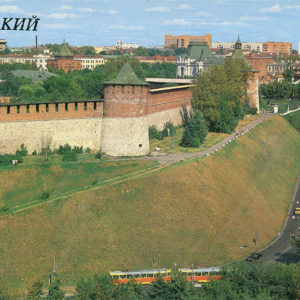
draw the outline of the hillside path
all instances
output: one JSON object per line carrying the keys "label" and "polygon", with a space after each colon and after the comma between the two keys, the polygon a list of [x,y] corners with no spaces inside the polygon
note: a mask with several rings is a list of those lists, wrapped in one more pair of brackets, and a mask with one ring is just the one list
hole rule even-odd
{"label": "hillside path", "polygon": [[199,152],[187,153],[165,154],[158,154],[157,152],[151,153],[156,156],[145,157],[139,159],[157,161],[161,164],[168,164],[177,162],[182,161],[188,159],[211,155],[213,153],[223,147],[227,144],[239,137],[258,125],[265,120],[269,118],[273,114],[267,113],[262,113],[261,117],[242,127],[241,129],[220,141],[220,142],[209,148],[203,151]]}

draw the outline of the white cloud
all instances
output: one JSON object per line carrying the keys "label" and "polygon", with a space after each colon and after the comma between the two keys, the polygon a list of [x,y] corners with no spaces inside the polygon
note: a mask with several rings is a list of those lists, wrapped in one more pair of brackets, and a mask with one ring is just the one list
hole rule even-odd
{"label": "white cloud", "polygon": [[171,10],[167,7],[160,6],[162,7],[156,7],[146,8],[145,11],[160,12],[168,12]]}
{"label": "white cloud", "polygon": [[179,6],[178,5],[177,9],[183,9],[181,10],[190,9],[191,8],[189,4],[183,4]]}
{"label": "white cloud", "polygon": [[78,8],[78,11],[82,12],[86,12],[91,13],[96,11],[97,10],[88,7],[86,8]]}
{"label": "white cloud", "polygon": [[61,6],[61,7],[57,9],[60,10],[71,10],[74,8],[71,6],[63,5],[65,6]]}
{"label": "white cloud", "polygon": [[163,25],[175,25],[184,26],[189,24],[189,22],[182,18],[178,18],[178,19],[167,20],[163,22]]}
{"label": "white cloud", "polygon": [[0,2],[14,2],[16,0],[3,0]]}
{"label": "white cloud", "polygon": [[139,30],[143,30],[144,28],[144,27],[136,25],[111,25],[107,28],[112,29],[125,30],[126,32],[126,30],[130,31]]}
{"label": "white cloud", "polygon": [[237,20],[244,21],[268,21],[271,19],[268,17],[241,17]]}
{"label": "white cloud", "polygon": [[22,11],[19,7],[15,6],[0,6],[0,12],[3,13],[21,13]]}
{"label": "white cloud", "polygon": [[210,16],[211,14],[207,12],[199,12],[194,15],[196,16]]}
{"label": "white cloud", "polygon": [[76,28],[80,27],[75,25],[61,24],[58,23],[54,24],[43,24],[43,27],[45,27],[49,29],[65,29]]}
{"label": "white cloud", "polygon": [[62,19],[77,18],[82,17],[78,15],[73,13],[53,13],[49,15],[49,18],[54,19]]}
{"label": "white cloud", "polygon": [[106,10],[108,11],[102,10],[99,12],[102,14],[110,14],[111,15],[118,14],[118,11],[114,10],[110,9],[112,10]]}
{"label": "white cloud", "polygon": [[282,7],[278,4],[276,4],[270,7],[266,8],[265,8],[258,10],[261,12],[265,12],[278,13],[282,11]]}

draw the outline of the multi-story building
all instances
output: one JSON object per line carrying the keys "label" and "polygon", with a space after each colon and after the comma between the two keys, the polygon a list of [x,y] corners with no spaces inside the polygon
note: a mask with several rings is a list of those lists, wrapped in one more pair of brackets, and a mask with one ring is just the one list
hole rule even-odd
{"label": "multi-story building", "polygon": [[189,46],[190,42],[205,42],[208,46],[210,49],[212,46],[212,35],[211,33],[203,36],[193,36],[185,35],[173,36],[169,34],[166,34],[165,37],[165,47],[168,48],[176,47],[179,48],[186,48]]}
{"label": "multi-story building", "polygon": [[84,56],[76,55],[73,59],[81,62],[81,68],[84,69],[88,69],[93,70],[98,66],[105,64],[105,59],[101,56],[94,55],[90,55]]}
{"label": "multi-story building", "polygon": [[298,43],[298,55],[300,55],[300,40]]}
{"label": "multi-story building", "polygon": [[7,63],[11,64],[15,63],[30,64],[36,64],[39,70],[46,71],[47,69],[47,61],[54,58],[49,55],[42,55],[44,54],[32,55],[21,54],[19,55],[14,54],[12,55],[1,55],[0,58],[0,63]]}
{"label": "multi-story building", "polygon": [[[262,52],[263,44],[264,43],[258,42],[242,42],[242,50],[246,52],[256,51],[257,52]],[[224,49],[229,49],[234,50],[235,48],[235,42],[213,42],[212,44],[212,48]]]}
{"label": "multi-story building", "polygon": [[179,56],[176,61],[177,65],[177,77],[194,77],[198,75],[196,74],[201,74],[213,64],[224,64],[225,60],[225,56],[221,57],[216,57],[210,50],[208,46],[205,42],[190,42],[188,49],[188,55]]}
{"label": "multi-story building", "polygon": [[63,69],[65,73],[70,72],[68,71],[80,70],[81,68],[81,61],[79,60],[74,60],[74,57],[67,44],[63,43],[61,47],[60,53],[56,54],[54,59],[50,60],[47,61],[47,65],[48,69],[50,67],[58,69]]}
{"label": "multi-story building", "polygon": [[259,71],[259,77],[260,83],[267,83],[270,81],[270,77],[267,70],[268,66],[269,65],[277,63],[276,59],[274,54],[266,53],[259,53],[253,52],[246,55],[246,58],[249,64],[252,68],[253,70],[258,71]]}
{"label": "multi-story building", "polygon": [[286,42],[269,42],[269,41],[263,43],[263,47],[262,52],[273,53],[279,55],[291,55],[292,53],[292,43]]}
{"label": "multi-story building", "polygon": [[140,45],[135,43],[123,43],[122,41],[118,40],[116,45],[117,49],[136,49],[140,47]]}
{"label": "multi-story building", "polygon": [[176,63],[176,57],[175,55],[171,55],[167,56],[155,55],[157,56],[137,56],[137,59],[141,62],[150,63],[148,64],[158,63],[167,62],[172,63]]}
{"label": "multi-story building", "polygon": [[5,39],[0,39],[0,49],[1,51],[7,48],[7,43]]}

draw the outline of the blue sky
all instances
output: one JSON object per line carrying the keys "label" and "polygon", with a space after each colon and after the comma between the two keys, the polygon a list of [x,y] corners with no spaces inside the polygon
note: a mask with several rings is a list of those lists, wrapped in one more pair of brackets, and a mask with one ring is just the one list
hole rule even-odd
{"label": "blue sky", "polygon": [[[36,14],[40,19],[37,32],[39,43],[61,43],[64,39],[72,45],[90,45],[94,46],[107,45],[115,45],[117,40],[138,43],[145,46],[154,45],[163,45],[165,33],[173,34],[202,35],[212,33],[213,41],[235,41],[239,33],[242,41],[288,41],[293,43],[293,48],[297,50],[297,43],[300,39],[300,0],[213,0],[209,1],[201,0],[62,0],[41,0],[37,1],[29,0],[0,0],[0,18],[7,17],[29,17]],[[14,31],[0,31],[0,38],[5,38],[10,46],[22,46],[33,45],[36,32]]]}

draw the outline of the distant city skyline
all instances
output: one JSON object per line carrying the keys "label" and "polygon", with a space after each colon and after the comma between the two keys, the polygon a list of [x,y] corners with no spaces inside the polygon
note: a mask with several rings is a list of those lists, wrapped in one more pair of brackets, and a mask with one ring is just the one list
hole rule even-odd
{"label": "distant city skyline", "polygon": [[213,41],[235,41],[239,34],[242,41],[253,42],[276,41],[289,42],[293,43],[293,48],[297,50],[300,37],[298,31],[299,26],[300,4],[297,0],[229,0],[198,1],[194,0],[85,0],[60,0],[34,2],[33,0],[0,0],[0,21],[2,25],[2,17],[30,17],[36,14],[40,19],[37,32],[29,31],[0,31],[0,38],[6,39],[8,47],[30,46],[35,44],[35,37],[37,33],[39,44],[52,43],[61,43],[65,39],[69,44],[77,46],[89,45],[93,46],[110,45],[116,45],[117,40],[127,43],[137,43],[144,46],[157,45],[164,45],[164,34],[181,35],[203,35],[211,32]]}

